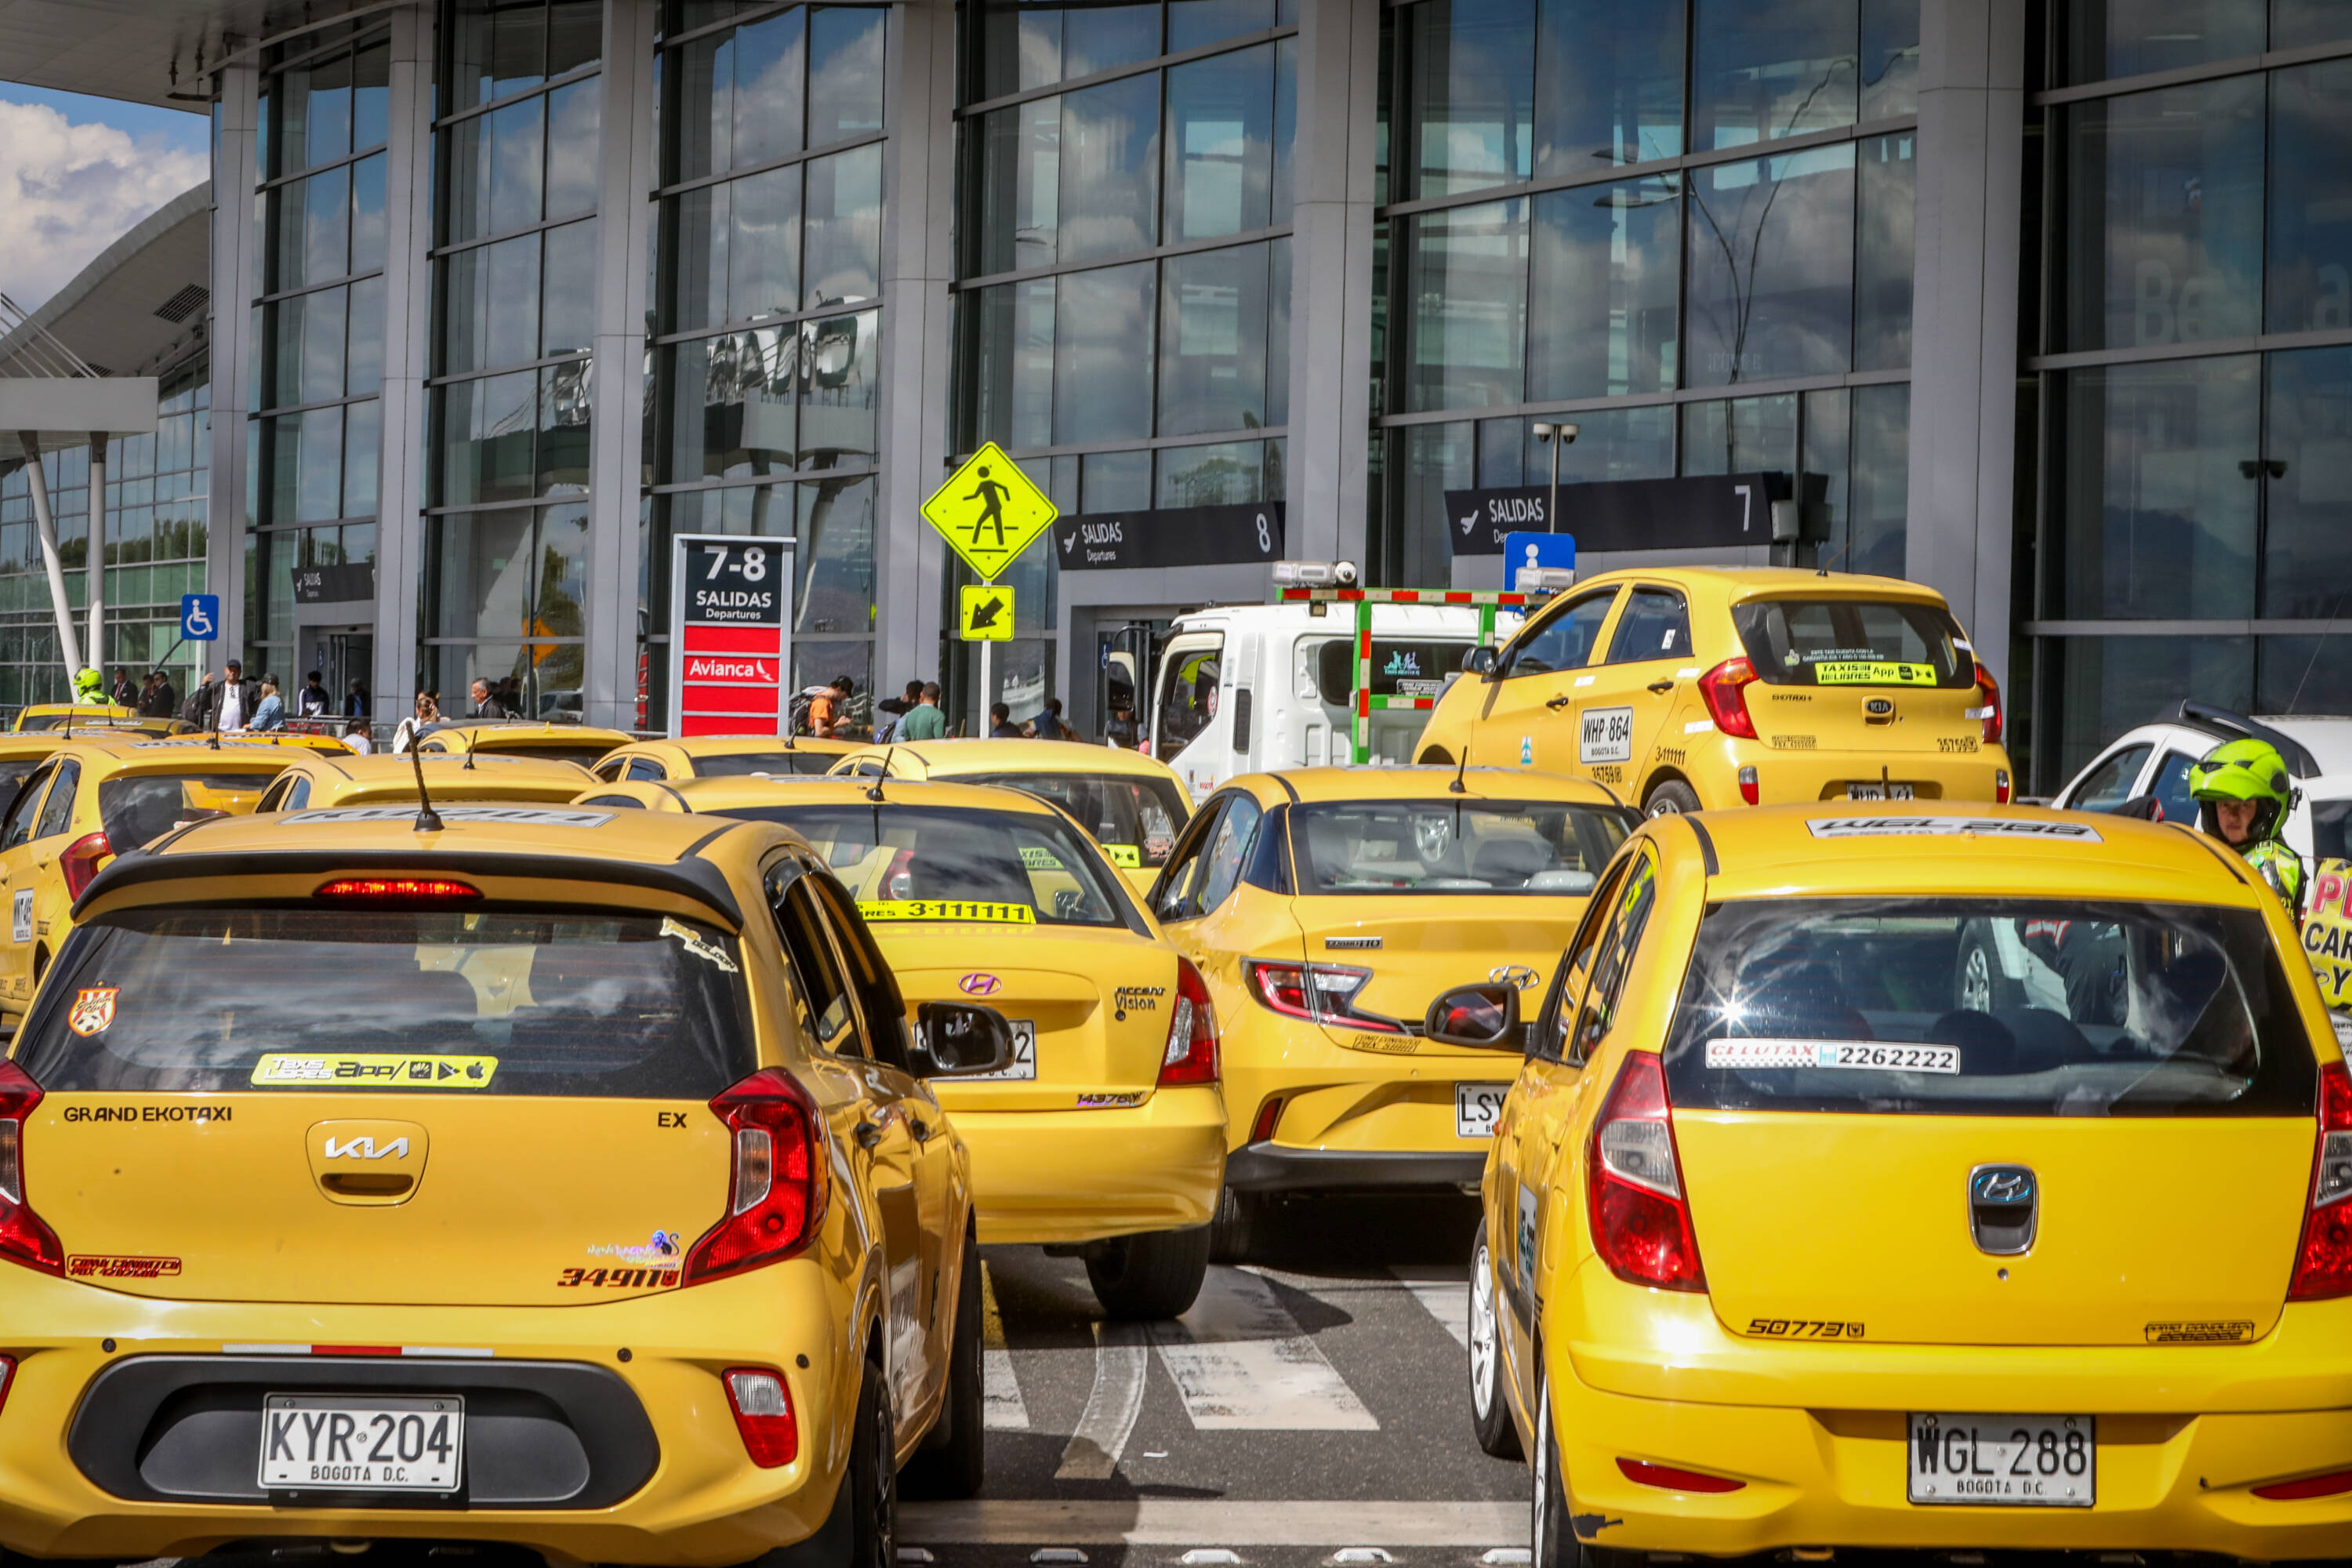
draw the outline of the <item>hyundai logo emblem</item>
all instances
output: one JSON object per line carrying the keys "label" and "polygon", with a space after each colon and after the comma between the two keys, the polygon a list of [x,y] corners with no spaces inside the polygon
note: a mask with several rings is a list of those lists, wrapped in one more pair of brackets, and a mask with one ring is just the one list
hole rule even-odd
{"label": "hyundai logo emblem", "polygon": [[996,975],[981,972],[975,972],[963,975],[958,982],[960,989],[968,994],[978,995],[993,995],[1001,987],[1001,983]]}
{"label": "hyundai logo emblem", "polygon": [[1895,710],[1895,704],[1891,700],[1884,698],[1872,698],[1865,702],[1865,713],[1874,717],[1881,717],[1891,715]]}
{"label": "hyundai logo emblem", "polygon": [[1969,1220],[1973,1239],[1981,1251],[1995,1256],[2021,1256],[2032,1247],[2038,1232],[2039,1194],[2038,1179],[2030,1168],[2011,1164],[1985,1164],[1972,1168],[1968,1180]]}
{"label": "hyundai logo emblem", "polygon": [[1531,989],[1538,984],[1539,976],[1533,968],[1522,964],[1508,964],[1491,969],[1488,977],[1490,983],[1507,984],[1521,991]]}

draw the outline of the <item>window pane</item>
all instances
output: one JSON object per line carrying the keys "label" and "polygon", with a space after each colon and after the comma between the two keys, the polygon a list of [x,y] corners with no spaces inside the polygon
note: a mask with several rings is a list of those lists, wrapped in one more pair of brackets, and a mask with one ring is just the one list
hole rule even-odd
{"label": "window pane", "polygon": [[696,178],[730,168],[733,123],[732,105],[735,35],[730,32],[698,38],[664,56],[664,153],[667,184]]}
{"label": "window pane", "polygon": [[2348,10],[2337,0],[2271,0],[2270,48],[2281,50],[2337,41],[2352,37],[2352,10]]}
{"label": "window pane", "polygon": [[600,83],[592,78],[562,88],[548,96],[549,133],[544,215],[552,219],[592,211],[596,207],[599,153]]}
{"label": "window pane", "polygon": [[1413,130],[1415,184],[1406,195],[1432,198],[1528,178],[1531,168],[1535,41],[1534,0],[1428,0],[1410,9],[1410,97],[1418,119]]}
{"label": "window pane", "polygon": [[2252,334],[2256,331],[2262,260],[2264,78],[2258,75],[2084,103],[2063,111],[2065,262],[2062,290],[2063,347],[2070,349],[2138,347]]}
{"label": "window pane", "polygon": [[1290,374],[1291,295],[1291,239],[1284,237],[1269,243],[1265,424],[1270,426],[1286,426]]}
{"label": "window pane", "polygon": [[[1852,395],[1852,479],[1848,498],[1847,553],[1837,562],[1841,570],[1899,577],[1906,574],[1910,385],[1898,384],[1853,388]],[[1825,548],[1834,552],[1840,541]]]}
{"label": "window pane", "polygon": [[964,275],[983,275],[1050,264],[1056,259],[1061,114],[1059,99],[1042,99],[996,111],[963,124],[966,193],[959,205],[971,216],[962,242]]}
{"label": "window pane", "polygon": [[874,597],[873,571],[877,480],[871,476],[799,485],[794,626],[795,633],[861,633],[868,629]]}
{"label": "window pane", "polygon": [[681,344],[663,351],[670,363],[663,381],[671,412],[666,461],[657,474],[662,483],[791,470],[794,463],[796,416],[801,377],[799,328],[788,326],[752,329]]}
{"label": "window pane", "polygon": [[453,505],[529,497],[532,488],[537,375],[529,372],[449,384],[442,390],[439,503]]}
{"label": "window pane", "polygon": [[[1577,439],[1559,451],[1561,483],[1673,477],[1675,469],[1675,407],[1667,404],[1640,407],[1584,411],[1570,416],[1580,427]],[[1527,420],[1482,422],[1482,463],[1485,458],[1484,430],[1489,426],[1516,425],[1523,436],[1520,467],[1524,483],[1543,483],[1549,479],[1552,447],[1526,433]],[[1574,506],[1564,499],[1563,512],[1572,521]]]}
{"label": "window pane", "polygon": [[1147,73],[1064,96],[1060,140],[1059,259],[1069,262],[1146,249],[1155,243],[1158,202],[1159,74]]}
{"label": "window pane", "polygon": [[1692,172],[1687,227],[1688,384],[1706,385],[1842,372],[1850,368],[1853,326],[1854,147],[1846,142]]}
{"label": "window pane", "polygon": [[1860,120],[1865,122],[1917,111],[1916,79],[1919,55],[1920,26],[1919,0],[1864,0]]}
{"label": "window pane", "polygon": [[[2268,505],[2263,544],[2261,614],[2266,616],[2334,618],[2342,613],[2352,580],[2352,348],[2328,348],[2268,355],[2266,407],[2269,426],[2262,454],[2284,465],[2284,476],[2263,481]],[[2241,481],[2249,491],[2256,483]]]}
{"label": "window pane", "polygon": [[875,144],[806,163],[805,276],[802,290],[802,309],[812,309],[873,299],[878,292],[878,255],[881,192],[882,146]]}
{"label": "window pane", "polygon": [[[331,401],[344,395],[344,360],[347,294],[343,289],[323,290],[284,303],[300,307],[299,316],[289,310],[289,319],[299,321],[299,342],[293,346],[298,355],[296,383],[287,403],[309,404]],[[281,339],[281,361],[289,346]]]}
{"label": "window pane", "polygon": [[2093,81],[2178,68],[2260,53],[2265,46],[2265,0],[2077,0],[2067,8],[2065,47],[2071,82]]}
{"label": "window pane", "polygon": [[1914,245],[1916,169],[1912,132],[1862,142],[1859,145],[1859,207],[1856,221],[1854,368],[1859,370],[1900,369],[1909,365],[1913,308]]}
{"label": "window pane", "polygon": [[453,374],[528,362],[538,357],[541,234],[528,235],[453,254],[444,259],[444,374]]}
{"label": "window pane", "polygon": [[1270,212],[1270,223],[1282,224],[1291,221],[1294,201],[1293,169],[1297,123],[1297,39],[1294,37],[1276,42]]}
{"label": "window pane", "polygon": [[2253,711],[2264,714],[2341,715],[2352,711],[2352,661],[2345,660],[2330,637],[2265,637],[2258,639],[2257,682]]}
{"label": "window pane", "polygon": [[361,160],[352,166],[352,209],[350,268],[354,274],[379,270],[384,264],[385,157],[380,155]]}
{"label": "window pane", "polygon": [[[512,637],[522,635],[530,609],[531,510],[523,508],[444,516],[435,520],[435,547],[427,565],[427,594],[434,636],[468,637],[481,635]],[[444,687],[443,697],[454,708],[464,689]]]}
{"label": "window pane", "polygon": [[1856,69],[1858,16],[1854,0],[1785,0],[1762,7],[1748,0],[1697,0],[1693,74],[1693,145],[1698,151],[1719,150],[1853,123],[1858,109]]}
{"label": "window pane", "polygon": [[727,319],[737,320],[796,311],[800,303],[799,268],[801,247],[800,203],[803,170],[787,166],[722,186],[721,202],[731,202],[727,236],[721,239],[713,265],[723,268],[727,278]]}
{"label": "window pane", "polygon": [[2061,459],[2061,559],[2045,563],[2059,586],[2062,617],[2242,617],[2254,614],[2252,560],[2257,490],[2237,466],[2257,453],[2258,361],[2252,355],[2116,366],[2068,373],[2064,378],[2065,439]]}
{"label": "window pane", "polygon": [[[1802,394],[1800,462],[1792,494],[1801,501],[1823,510],[1830,542],[1819,544],[1819,560],[1827,561],[1843,540],[1850,513],[1850,470],[1853,408],[1850,390],[1838,387]],[[1844,561],[1839,560],[1840,568],[1852,569]]]}
{"label": "window pane", "polygon": [[277,173],[289,174],[346,155],[351,150],[352,87],[350,57],[346,54],[284,72],[278,78],[273,96],[282,117],[278,152],[280,161]]}
{"label": "window pane", "polygon": [[803,322],[800,328],[804,380],[801,422],[801,452],[803,465],[821,468],[869,464],[877,457],[878,385],[881,373],[880,313],[872,310]]}
{"label": "window pane", "polygon": [[1055,285],[1049,278],[972,291],[957,296],[959,344],[958,447],[966,450],[989,438],[1016,448],[1050,445],[1052,440],[1053,367]]}
{"label": "window pane", "polygon": [[601,58],[603,16],[603,0],[551,0],[548,29],[546,73],[552,78]]}
{"label": "window pane", "polygon": [[534,98],[450,127],[448,240],[454,242],[520,227],[537,221],[541,216],[542,123],[543,99]]}
{"label": "window pane", "polygon": [[1684,475],[1720,475],[1762,471],[1790,472],[1798,466],[1797,424],[1798,400],[1793,393],[1774,395],[1682,405],[1683,433],[1680,464]]}
{"label": "window pane", "polygon": [[883,121],[883,79],[886,11],[878,7],[817,7],[812,12],[809,29],[808,145],[814,147],[880,131]]}
{"label": "window pane", "polygon": [[1204,446],[1160,448],[1158,453],[1158,505],[1163,508],[1254,503],[1280,498],[1278,488],[1269,494],[1267,442],[1247,441]]}
{"label": "window pane", "polygon": [[1148,263],[1065,275],[1059,279],[1054,386],[1053,443],[1066,445],[1150,437],[1151,431],[1153,311],[1157,268]]}
{"label": "window pane", "polygon": [[451,23],[452,111],[521,90],[542,79],[544,65],[544,11],[537,0],[460,0]]}
{"label": "window pane", "polygon": [[1167,133],[1170,144],[1165,242],[1171,245],[1260,229],[1269,223],[1274,47],[1265,45],[1211,58],[1167,71]]}
{"label": "window pane", "polygon": [[735,35],[732,166],[749,166],[801,150],[803,115],[803,83],[806,71],[806,8],[798,7],[737,29]]}
{"label": "window pane", "polygon": [[1061,13],[1022,0],[975,0],[963,10],[972,47],[971,79],[966,96],[968,101],[982,100],[1048,85],[1061,79]]}
{"label": "window pane", "polygon": [[[542,509],[539,514],[536,579],[532,585],[530,633],[536,637],[579,637],[585,636],[583,605],[587,590],[589,521],[587,506],[577,504]],[[544,665],[564,656],[558,650],[542,656],[542,679],[549,673]],[[558,684],[576,685],[576,679]]]}
{"label": "window pane", "polygon": [[1528,319],[1528,398],[1534,400],[1614,395],[1672,389],[1675,379],[1677,277],[1681,250],[1677,176],[1573,188],[1534,198],[1530,297],[1540,304]]}
{"label": "window pane", "polygon": [[1628,6],[1608,0],[1539,0],[1536,33],[1534,172],[1538,178],[1587,173],[1599,163],[1622,163],[1677,155],[1682,150],[1684,30],[1680,7]]}
{"label": "window pane", "polygon": [[347,405],[345,412],[341,516],[372,516],[377,513],[377,478],[379,462],[381,404],[375,399]]}
{"label": "window pane", "polygon": [[348,270],[350,200],[350,171],[348,167],[313,176],[303,184],[303,280],[313,281],[344,276]]}
{"label": "window pane", "polygon": [[1170,436],[1264,426],[1266,423],[1267,247],[1261,244],[1168,258],[1163,264],[1160,328],[1160,386],[1158,434]]}
{"label": "window pane", "polygon": [[2275,332],[2352,328],[2352,167],[2341,159],[2341,151],[2352,139],[2352,61],[2337,61],[2275,72],[2272,77],[2272,127],[2265,330]]}
{"label": "window pane", "polygon": [[2188,697],[2243,713],[2252,710],[2254,693],[2254,638],[2221,637],[2058,637],[2043,643],[2044,658],[2056,667],[2054,686],[2060,696],[2055,733],[2036,738],[2036,789],[2053,791],[2091,762],[2109,740]]}
{"label": "window pane", "polygon": [[1475,483],[1474,465],[1475,426],[1467,422],[1407,426],[1394,433],[1402,448],[1398,510],[1391,546],[1392,557],[1372,579],[1446,584],[1451,579],[1451,552],[1445,490],[1471,488]]}
{"label": "window pane", "polygon": [[1158,4],[1114,5],[1078,4],[1063,11],[1061,32],[1061,68],[1055,80],[1071,79],[1147,59],[1160,52],[1160,16]]}
{"label": "window pane", "polygon": [[586,351],[591,346],[595,288],[595,225],[583,223],[547,231],[543,237],[544,277],[541,287],[542,316],[540,356]]}
{"label": "window pane", "polygon": [[1413,308],[1407,393],[1409,411],[1476,407],[1523,401],[1528,251],[1527,202],[1513,199],[1421,216],[1407,226],[1413,243],[1406,290]]}
{"label": "window pane", "polygon": [[1265,30],[1276,25],[1275,0],[1171,0],[1169,5],[1167,51],[1172,53],[1205,46],[1243,34]]}
{"label": "window pane", "polygon": [[593,362],[585,359],[544,368],[540,373],[536,494],[545,495],[585,491],[589,479],[590,394]]}
{"label": "window pane", "polygon": [[354,91],[352,148],[360,152],[386,141],[390,47],[385,40],[358,49],[353,65]]}
{"label": "window pane", "polygon": [[1150,450],[1087,454],[1082,458],[1081,498],[1083,510],[1094,511],[1142,510],[1152,506],[1153,461]]}
{"label": "window pane", "polygon": [[[733,184],[701,187],[665,200],[659,242],[664,261],[656,286],[658,330],[665,332],[717,326],[727,321]],[[790,294],[791,304],[797,305],[797,287]]]}
{"label": "window pane", "polygon": [[[294,467],[294,510],[290,521],[330,521],[341,516],[343,409],[338,406],[314,410],[278,421],[282,441],[287,426],[299,418],[298,450]],[[282,512],[276,521],[289,521]]]}

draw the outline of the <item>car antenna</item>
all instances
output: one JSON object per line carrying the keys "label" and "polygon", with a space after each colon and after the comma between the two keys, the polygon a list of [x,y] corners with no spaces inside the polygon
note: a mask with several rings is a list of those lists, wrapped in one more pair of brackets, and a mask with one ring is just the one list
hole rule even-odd
{"label": "car antenna", "polygon": [[465,734],[466,744],[464,767],[467,772],[475,769],[474,755],[476,731],[469,730]]}
{"label": "car antenna", "polygon": [[895,756],[895,743],[887,751],[883,769],[876,774],[866,795],[869,802],[879,803],[884,801],[882,783],[888,773],[892,760]]}
{"label": "car antenna", "polygon": [[1816,575],[1825,578],[1829,575],[1832,565],[1850,551],[1852,542],[1851,539],[1827,560],[1822,563]]}
{"label": "car antenna", "polygon": [[209,749],[215,751],[220,750],[219,707],[214,706],[211,715],[211,728],[209,733]]}
{"label": "car antenna", "polygon": [[1465,745],[1461,762],[1457,768],[1456,778],[1448,785],[1449,793],[1459,795],[1467,793],[1463,777],[1466,773],[1467,757],[1467,749]]}
{"label": "car antenna", "polygon": [[436,833],[444,830],[443,821],[435,811],[430,801],[422,767],[422,748],[413,744],[408,748],[419,792],[420,808],[414,825],[415,831],[421,833]]}

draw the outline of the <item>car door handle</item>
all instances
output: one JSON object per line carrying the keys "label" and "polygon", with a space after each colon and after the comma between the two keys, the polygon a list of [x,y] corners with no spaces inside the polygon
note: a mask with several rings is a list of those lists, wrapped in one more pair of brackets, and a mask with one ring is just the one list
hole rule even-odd
{"label": "car door handle", "polygon": [[869,1151],[878,1146],[883,1135],[881,1127],[871,1121],[861,1121],[853,1130],[853,1137],[861,1147]]}
{"label": "car door handle", "polygon": [[1556,710],[1569,705],[1573,700],[1570,694],[1560,693],[1548,700],[1545,705],[1548,709]]}
{"label": "car door handle", "polygon": [[1645,689],[1654,694],[1664,694],[1674,689],[1675,683],[1673,679],[1663,678],[1649,684]]}

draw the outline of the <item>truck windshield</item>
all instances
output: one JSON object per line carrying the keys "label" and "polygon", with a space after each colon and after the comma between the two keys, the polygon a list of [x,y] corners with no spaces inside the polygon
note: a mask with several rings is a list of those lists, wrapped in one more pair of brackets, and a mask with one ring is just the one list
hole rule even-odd
{"label": "truck windshield", "polygon": [[1222,651],[1222,637],[1203,643],[1192,637],[1171,648],[1167,656],[1154,728],[1158,757],[1171,757],[1192,742],[1210,724],[1216,712]]}

